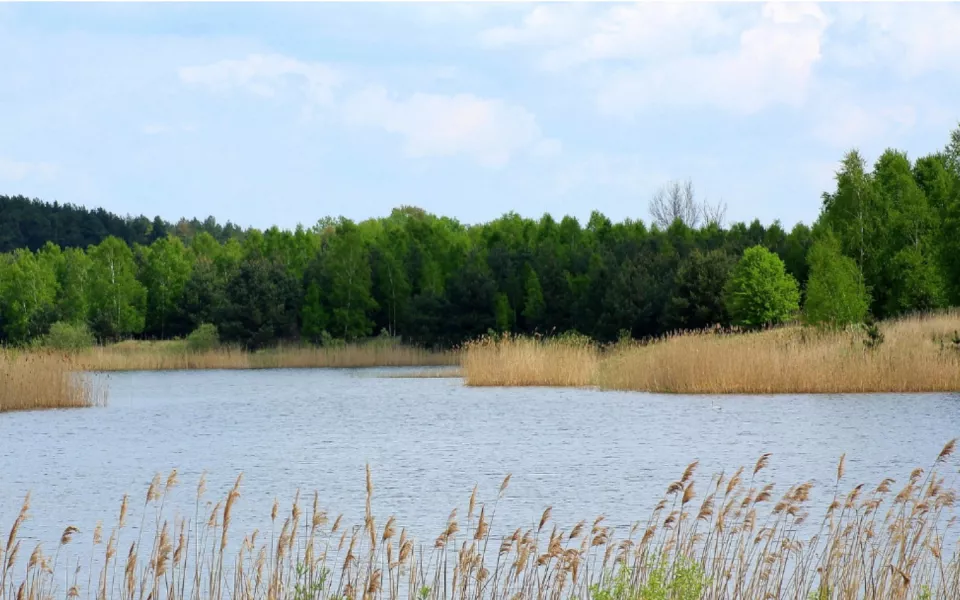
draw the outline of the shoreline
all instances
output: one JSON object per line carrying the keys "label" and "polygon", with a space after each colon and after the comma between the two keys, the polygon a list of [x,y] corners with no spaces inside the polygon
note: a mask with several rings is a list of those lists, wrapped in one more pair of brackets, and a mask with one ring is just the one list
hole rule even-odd
{"label": "shoreline", "polygon": [[862,328],[824,331],[796,324],[757,332],[718,333],[714,331],[684,332],[649,342],[625,341],[603,346],[576,334],[547,339],[511,336],[481,338],[459,350],[435,351],[392,343],[373,342],[329,347],[291,346],[251,352],[227,347],[192,352],[182,341],[126,342],[72,352],[39,349],[0,351],[0,411],[93,406],[105,404],[107,393],[83,377],[71,378],[76,373],[227,370],[411,368],[412,372],[381,375],[387,378],[461,378],[468,387],[558,387],[684,395],[747,395],[959,393],[960,385],[960,310],[891,320],[878,324],[881,342],[872,344]]}
{"label": "shoreline", "polygon": [[463,357],[464,384],[473,387],[563,387],[685,395],[751,395],[941,393],[960,393],[960,344],[956,340],[960,325],[960,312],[947,312],[880,322],[881,342],[871,345],[863,329],[821,330],[795,325],[761,331],[718,334],[712,331],[683,332],[646,343],[624,341],[602,347],[585,338],[540,339],[527,337],[486,338],[466,345]]}

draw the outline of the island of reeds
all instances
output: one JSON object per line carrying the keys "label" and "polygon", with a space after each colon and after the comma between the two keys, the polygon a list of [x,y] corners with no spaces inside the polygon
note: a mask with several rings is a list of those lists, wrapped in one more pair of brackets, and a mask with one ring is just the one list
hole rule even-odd
{"label": "island of reeds", "polygon": [[467,386],[512,386],[589,387],[612,390],[691,394],[748,394],[954,392],[960,389],[960,311],[900,318],[868,326],[857,325],[840,328],[819,328],[795,325],[756,331],[726,331],[717,329],[673,334],[647,341],[622,340],[605,346],[582,336],[561,336],[550,338],[489,336],[468,344],[462,356],[462,373]]}
{"label": "island of reeds", "polygon": [[[668,182],[650,201],[651,222],[629,219],[616,223],[596,211],[583,225],[574,217],[529,219],[512,212],[488,223],[468,225],[409,206],[360,222],[328,217],[294,230],[242,228],[210,218],[170,222],[0,195],[0,344],[20,350],[53,349],[72,353],[84,368],[104,370],[456,364],[457,354],[448,352],[485,336],[585,336],[602,347],[617,343],[619,352],[603,354],[603,369],[594,369],[592,351],[565,355],[561,382],[671,391],[956,390],[950,351],[960,345],[960,330],[945,317],[905,320],[908,315],[937,314],[960,304],[960,131],[958,127],[943,150],[913,159],[891,148],[870,164],[855,150],[838,162],[834,189],[824,192],[820,214],[812,226],[726,222],[724,207],[699,200],[691,182]],[[505,371],[486,381],[514,379]],[[873,337],[866,347],[858,331]],[[482,379],[471,366],[470,381]]]}
{"label": "island of reeds", "polygon": [[419,539],[392,516],[383,519],[373,511],[374,483],[367,467],[364,521],[354,526],[319,505],[319,494],[294,496],[291,504],[276,502],[259,529],[239,532],[230,517],[242,496],[242,473],[223,499],[208,504],[203,477],[197,482],[195,504],[181,511],[167,500],[172,489],[181,484],[177,472],[155,476],[144,497],[123,497],[116,516],[94,524],[67,524],[60,537],[43,543],[24,538],[22,530],[31,516],[29,494],[6,536],[0,537],[0,600],[31,600],[45,598],[148,599],[283,599],[392,600],[489,599],[706,600],[772,598],[787,600],[948,600],[960,598],[960,556],[957,552],[955,466],[949,462],[956,445],[952,440],[929,465],[874,482],[849,482],[845,477],[845,458],[840,456],[835,479],[821,485],[806,480],[782,489],[764,478],[772,455],[763,453],[754,464],[717,474],[704,482],[695,461],[673,482],[662,482],[665,492],[651,512],[632,523],[610,523],[601,515],[573,523],[555,523],[549,506],[534,523],[500,523],[497,506],[509,500],[510,475],[488,499],[475,488],[464,506],[455,508],[435,538]]}
{"label": "island of reeds", "polygon": [[106,386],[84,373],[82,367],[71,357],[62,353],[41,351],[26,353],[0,352],[0,413],[16,411],[55,408],[79,408],[105,405],[108,393]]}

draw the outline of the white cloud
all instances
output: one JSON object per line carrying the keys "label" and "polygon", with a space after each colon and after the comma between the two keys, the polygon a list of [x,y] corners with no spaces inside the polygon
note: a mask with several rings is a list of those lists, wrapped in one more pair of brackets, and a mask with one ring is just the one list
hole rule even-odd
{"label": "white cloud", "polygon": [[481,41],[487,45],[497,47],[515,45],[540,45],[569,43],[584,33],[584,19],[588,9],[581,5],[570,5],[558,6],[542,5],[534,8],[525,16],[520,26],[504,26],[487,29],[480,34]]}
{"label": "white cloud", "polygon": [[598,12],[590,5],[544,5],[535,8],[525,17],[521,25],[491,28],[480,34],[481,42],[492,47],[517,45],[536,46],[549,46],[538,63],[547,70],[558,70],[602,60],[658,58],[662,59],[691,49],[698,41],[736,32],[736,21],[726,16],[713,4],[689,3],[643,3],[627,5],[616,5]]}
{"label": "white cloud", "polygon": [[50,179],[56,175],[58,170],[57,166],[49,163],[41,162],[26,162],[0,157],[0,180],[9,181],[21,181],[30,178]]}
{"label": "white cloud", "polygon": [[960,65],[960,6],[955,3],[879,3],[864,5],[851,5],[837,9],[839,28],[844,35],[831,40],[830,51],[841,65],[855,68],[867,66],[879,67],[903,77],[913,77],[935,71],[959,72]]}
{"label": "white cloud", "polygon": [[252,54],[244,59],[236,60],[223,60],[209,65],[184,67],[179,70],[180,81],[190,84],[201,85],[217,91],[227,91],[238,88],[244,89],[252,93],[267,97],[275,96],[291,79],[299,83],[306,92],[313,103],[326,104],[332,102],[334,89],[342,83],[342,77],[338,70],[327,65],[316,63],[308,63],[277,54]]}
{"label": "white cloud", "polygon": [[598,105],[602,112],[623,116],[632,116],[638,109],[649,105],[688,106],[711,105],[734,113],[747,114],[756,113],[771,105],[784,104],[799,108],[807,98],[814,67],[821,58],[821,40],[828,21],[818,7],[798,4],[768,4],[763,7],[760,21],[741,33],[736,48],[710,53],[684,55],[653,65],[615,71],[598,92]]}
{"label": "white cloud", "polygon": [[817,5],[802,3],[770,3],[757,10],[729,12],[717,5],[693,3],[675,4],[651,3],[607,8],[596,14],[581,8],[542,6],[531,11],[520,27],[489,29],[480,36],[484,43],[495,46],[526,44],[545,47],[539,65],[553,71],[594,63],[597,76],[593,81],[598,107],[604,113],[628,118],[649,105],[712,106],[742,114],[754,113],[774,104],[800,105],[806,100],[815,65],[821,60],[822,39],[830,21]]}
{"label": "white cloud", "polygon": [[[309,115],[316,106],[324,106],[352,125],[375,127],[404,139],[403,153],[410,158],[463,155],[470,157],[482,165],[490,167],[501,167],[522,151],[541,158],[558,154],[561,143],[544,137],[534,115],[522,107],[494,98],[484,98],[469,94],[416,93],[400,99],[379,85],[368,85],[352,91],[343,89],[344,73],[322,64],[308,63],[280,55],[252,55],[242,60],[225,60],[208,65],[181,68],[180,77],[184,83],[202,85],[215,90],[243,89],[261,96],[272,97],[293,77],[300,85],[299,92],[304,95],[303,114]],[[150,125],[143,133],[154,134],[167,132],[166,125]],[[352,73],[351,80],[364,79],[359,73]]]}
{"label": "white cloud", "polygon": [[344,116],[352,124],[379,127],[404,139],[404,153],[410,157],[468,155],[482,165],[492,167],[504,166],[515,154],[526,151],[541,155],[559,152],[559,141],[544,139],[534,115],[521,107],[508,104],[498,99],[481,98],[470,94],[449,95],[417,93],[403,99],[391,96],[384,88],[372,86],[353,94],[344,103]]}

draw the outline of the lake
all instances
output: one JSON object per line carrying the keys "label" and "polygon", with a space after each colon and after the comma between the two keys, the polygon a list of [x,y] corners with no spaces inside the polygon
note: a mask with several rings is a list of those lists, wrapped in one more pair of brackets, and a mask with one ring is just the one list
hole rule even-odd
{"label": "lake", "polygon": [[700,490],[719,469],[751,468],[761,452],[773,453],[763,480],[776,482],[781,493],[791,484],[813,479],[831,494],[839,455],[847,453],[846,489],[862,482],[873,486],[888,475],[903,483],[912,467],[931,465],[945,442],[960,432],[960,394],[836,396],[700,397],[538,388],[466,388],[459,379],[422,379],[382,377],[402,370],[373,370],[295,370],[120,373],[109,375],[109,405],[105,408],[0,414],[0,530],[7,531],[27,491],[32,491],[31,517],[21,536],[55,543],[65,525],[74,524],[87,534],[101,518],[109,528],[116,519],[122,494],[129,493],[136,518],[153,473],[178,468],[182,483],[167,504],[192,516],[194,491],[201,472],[208,472],[208,499],[220,499],[242,470],[241,498],[234,512],[235,532],[269,527],[270,506],[278,496],[286,513],[296,490],[320,493],[320,506],[356,525],[363,521],[365,463],[371,465],[375,490],[373,507],[380,523],[391,514],[420,541],[432,542],[455,506],[463,517],[471,490],[479,483],[481,501],[494,501],[503,476],[512,472],[511,483],[495,514],[495,533],[537,523],[545,506],[554,506],[553,518],[564,527],[605,513],[609,524],[626,525],[645,519],[669,483],[678,478],[688,463],[699,459]]}

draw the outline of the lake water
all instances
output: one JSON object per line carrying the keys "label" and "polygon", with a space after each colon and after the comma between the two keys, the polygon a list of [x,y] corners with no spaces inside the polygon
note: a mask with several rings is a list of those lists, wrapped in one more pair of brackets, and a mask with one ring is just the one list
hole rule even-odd
{"label": "lake water", "polygon": [[451,509],[459,506],[462,514],[474,484],[480,484],[480,501],[493,501],[504,474],[513,473],[509,489],[496,514],[493,530],[500,532],[536,523],[546,505],[563,527],[605,513],[609,524],[626,525],[645,518],[670,482],[676,480],[690,461],[700,460],[700,491],[716,471],[752,465],[763,451],[773,455],[764,480],[778,482],[778,490],[809,479],[832,489],[838,457],[847,452],[847,489],[860,482],[874,485],[887,475],[904,482],[911,468],[931,465],[945,442],[960,434],[960,394],[828,396],[680,396],[537,388],[505,389],[464,387],[460,379],[410,379],[381,377],[392,370],[271,370],[110,374],[109,404],[106,408],[0,414],[0,529],[4,536],[28,490],[32,492],[31,518],[22,535],[55,543],[65,525],[74,524],[87,535],[99,518],[113,525],[123,493],[130,493],[137,509],[154,474],[177,468],[183,483],[167,504],[192,516],[194,489],[202,471],[208,472],[209,498],[220,498],[241,471],[245,474],[233,523],[245,532],[269,526],[270,507],[277,496],[287,508],[296,490],[319,491],[321,507],[358,525],[363,519],[365,463],[373,467],[374,509],[380,523],[391,514],[419,540],[429,542],[441,531]]}

